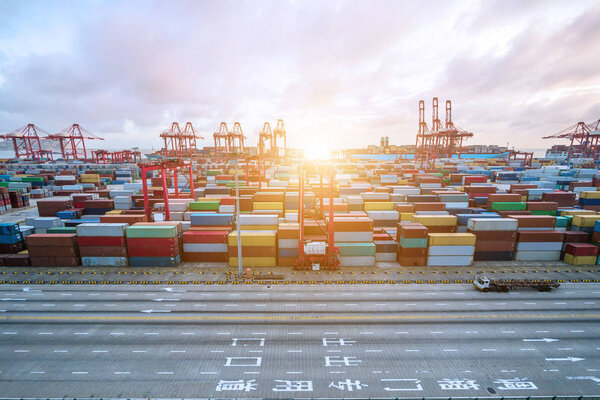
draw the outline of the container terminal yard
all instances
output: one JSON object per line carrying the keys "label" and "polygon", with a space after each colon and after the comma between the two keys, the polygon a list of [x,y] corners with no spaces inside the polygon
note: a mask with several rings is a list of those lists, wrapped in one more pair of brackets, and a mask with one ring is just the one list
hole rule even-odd
{"label": "container terminal yard", "polygon": [[[10,398],[186,398],[432,398],[600,398],[600,259],[600,177],[598,171],[598,123],[578,123],[554,136],[567,140],[565,157],[534,158],[532,153],[507,149],[477,158],[468,152],[467,141],[478,134],[457,128],[452,121],[452,104],[447,100],[445,122],[438,118],[438,98],[433,98],[431,123],[426,122],[425,103],[421,100],[415,146],[402,148],[390,145],[388,136],[369,149],[339,150],[327,160],[310,160],[285,144],[294,129],[281,120],[263,124],[256,147],[250,146],[239,122],[217,124],[212,138],[197,132],[192,123],[175,123],[159,133],[165,147],[157,152],[89,150],[90,140],[102,139],[77,124],[53,135],[32,124],[1,136],[13,144],[16,158],[1,163],[0,286],[0,396]],[[46,139],[58,142],[61,154],[41,148]]]}

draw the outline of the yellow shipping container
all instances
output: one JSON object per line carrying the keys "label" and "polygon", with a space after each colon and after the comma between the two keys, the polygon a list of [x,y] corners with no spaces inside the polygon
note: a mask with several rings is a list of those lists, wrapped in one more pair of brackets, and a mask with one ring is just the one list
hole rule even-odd
{"label": "yellow shipping container", "polygon": [[253,209],[256,210],[283,210],[284,208],[284,203],[282,202],[254,202],[253,205]]}
{"label": "yellow shipping container", "polygon": [[586,191],[580,193],[580,198],[589,199],[600,199],[600,191]]}
{"label": "yellow shipping container", "polygon": [[275,231],[279,228],[278,227],[277,225],[243,225],[242,228],[244,230],[253,231],[260,230]]}
{"label": "yellow shipping container", "polygon": [[576,215],[574,216],[573,217],[572,224],[573,226],[582,227],[594,227],[596,221],[600,220],[600,215]]}
{"label": "yellow shipping container", "polygon": [[425,226],[457,226],[457,217],[453,215],[415,215],[412,221],[420,223]]}
{"label": "yellow shipping container", "polygon": [[585,215],[597,215],[597,212],[592,210],[562,210],[560,214],[560,216],[566,216]]}
{"label": "yellow shipping container", "polygon": [[[239,233],[241,233],[241,240],[243,246],[276,246],[277,244],[276,237],[277,231],[248,231],[244,230]],[[237,232],[233,230],[228,236],[228,246],[237,246]]]}
{"label": "yellow shipping container", "polygon": [[574,256],[570,254],[565,254],[564,259],[565,262],[571,265],[595,265],[597,260],[597,256]]}
{"label": "yellow shipping container", "polygon": [[111,210],[107,212],[106,211],[105,215],[117,215],[122,214],[122,210]]}
{"label": "yellow shipping container", "polygon": [[378,210],[376,211],[385,210],[394,210],[394,204],[395,203],[391,202],[368,201],[364,202],[364,210],[367,211],[373,211]]}
{"label": "yellow shipping container", "polygon": [[[277,257],[246,257],[242,256],[242,263],[243,267],[275,267],[277,263]],[[232,267],[238,267],[238,257],[229,257],[229,265]]]}
{"label": "yellow shipping container", "polygon": [[462,246],[475,245],[476,241],[476,235],[469,233],[429,233],[429,242],[428,242],[430,246],[453,246],[451,245]]}
{"label": "yellow shipping container", "polygon": [[400,221],[410,221],[412,222],[415,215],[415,213],[399,213],[400,219]]}

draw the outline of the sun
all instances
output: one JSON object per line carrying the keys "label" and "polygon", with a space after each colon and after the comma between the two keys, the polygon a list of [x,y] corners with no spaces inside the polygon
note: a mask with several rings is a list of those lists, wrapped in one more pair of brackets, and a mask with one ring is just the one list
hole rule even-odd
{"label": "sun", "polygon": [[327,160],[331,159],[331,149],[327,146],[322,143],[312,144],[304,148],[304,157],[309,160]]}

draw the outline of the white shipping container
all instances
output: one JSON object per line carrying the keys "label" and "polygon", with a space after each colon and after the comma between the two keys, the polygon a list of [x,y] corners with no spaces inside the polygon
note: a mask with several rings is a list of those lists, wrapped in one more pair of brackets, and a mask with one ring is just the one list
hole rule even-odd
{"label": "white shipping container", "polygon": [[470,218],[467,225],[468,229],[472,231],[514,231],[518,229],[518,221],[514,219],[508,218]]}
{"label": "white shipping container", "polygon": [[515,260],[522,261],[556,261],[560,260],[561,255],[561,251],[517,251],[515,256]]}
{"label": "white shipping container", "polygon": [[516,250],[519,251],[561,251],[563,242],[517,242]]}
{"label": "white shipping container", "polygon": [[299,246],[299,239],[278,239],[278,247],[281,248],[298,248]]}
{"label": "white shipping container", "polygon": [[374,266],[375,262],[375,256],[340,256],[340,267],[369,267]]}
{"label": "white shipping container", "polygon": [[445,246],[429,246],[428,251],[428,255],[433,256],[472,256],[476,247],[471,245],[465,245],[449,246],[443,245]]}
{"label": "white shipping container", "polygon": [[85,237],[120,237],[125,236],[125,230],[129,225],[126,223],[84,223],[76,226],[76,231],[78,236]]}
{"label": "white shipping container", "polygon": [[183,243],[183,251],[186,253],[212,252],[227,253],[228,249],[228,243]]}
{"label": "white shipping container", "polygon": [[354,232],[335,232],[335,242],[373,242],[373,231],[356,231]]}
{"label": "white shipping container", "polygon": [[259,215],[253,214],[240,214],[239,223],[240,226],[257,225],[262,226],[266,225],[271,226],[278,224],[278,215],[274,214],[263,214]]}
{"label": "white shipping container", "polygon": [[429,256],[427,262],[427,266],[470,266],[473,261],[473,256]]}

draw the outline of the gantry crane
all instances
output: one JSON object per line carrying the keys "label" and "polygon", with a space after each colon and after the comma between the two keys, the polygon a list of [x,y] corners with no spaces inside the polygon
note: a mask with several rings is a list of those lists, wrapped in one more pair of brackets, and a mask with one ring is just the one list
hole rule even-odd
{"label": "gantry crane", "polygon": [[189,158],[195,155],[197,151],[196,143],[196,139],[204,139],[203,137],[198,135],[191,122],[187,122],[183,130],[180,135],[179,143],[180,155],[187,155]]}
{"label": "gantry crane", "polygon": [[239,122],[234,122],[234,126],[232,131],[228,133],[228,140],[229,152],[235,152],[241,155],[244,151],[244,141],[245,137],[243,134],[241,126]]}
{"label": "gantry crane", "polygon": [[219,128],[213,135],[215,151],[215,155],[217,158],[229,152],[229,133],[226,122],[221,122]]}
{"label": "gantry crane", "polygon": [[579,122],[566,128],[555,134],[543,137],[543,139],[554,139],[565,138],[570,140],[569,150],[567,156],[567,161],[575,155],[581,158],[589,158],[596,159],[600,158],[600,119],[598,120],[587,124],[584,122]]}
{"label": "gantry crane", "polygon": [[41,144],[40,140],[45,138],[50,134],[33,124],[29,124],[25,126],[8,133],[0,135],[0,138],[12,141],[16,159],[22,159],[20,158],[34,159],[38,160],[44,158],[53,160],[52,151],[48,150],[43,150]]}
{"label": "gantry crane", "polygon": [[430,129],[425,121],[425,108],[423,99],[419,101],[419,125],[416,140],[415,163],[421,168],[435,168],[435,160],[438,158],[450,158],[457,153],[460,159],[463,141],[473,136],[473,133],[464,130],[456,126],[452,120],[452,108],[450,99],[446,101],[446,120],[444,126],[439,118],[438,107],[438,97],[433,97],[432,120],[432,124]]}
{"label": "gantry crane", "polygon": [[[275,156],[279,157],[280,156],[285,158],[286,154],[287,143],[286,132],[283,121],[282,119],[278,119],[276,126],[273,132],[273,143],[272,145]],[[283,152],[280,152],[277,143],[277,138],[279,137],[283,138]]]}
{"label": "gantry crane", "polygon": [[85,144],[85,140],[104,140],[104,139],[86,130],[86,129],[75,123],[70,127],[66,128],[61,131],[51,135],[46,138],[59,141],[62,157],[64,159],[76,159],[78,160],[87,159],[87,152]]}
{"label": "gantry crane", "polygon": [[[259,133],[258,151],[258,155],[261,159],[272,155],[273,151],[273,133],[270,126],[269,122],[265,122],[262,129]],[[269,150],[267,151],[266,147],[267,145],[267,140],[269,144]]]}

